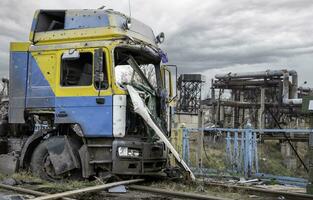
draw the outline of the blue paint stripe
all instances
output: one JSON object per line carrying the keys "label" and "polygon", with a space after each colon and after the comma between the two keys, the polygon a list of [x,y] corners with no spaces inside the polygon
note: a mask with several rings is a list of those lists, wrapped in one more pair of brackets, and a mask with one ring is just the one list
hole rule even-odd
{"label": "blue paint stripe", "polygon": [[[105,104],[96,104],[96,97],[56,97],[56,123],[79,123],[86,137],[113,137],[113,109],[112,104],[113,100],[112,96],[104,96]],[[58,113],[64,113],[68,116],[64,117],[58,117]]]}
{"label": "blue paint stripe", "polygon": [[27,92],[26,101],[26,107],[29,108],[47,108],[54,107],[55,101],[54,103],[55,97],[55,96],[50,86],[50,85],[42,73],[37,62],[31,54],[29,54],[29,59],[28,80]]}
{"label": "blue paint stripe", "polygon": [[10,52],[10,93],[9,91],[10,98],[9,105],[10,103],[9,110],[10,108],[9,122],[12,123],[24,123],[24,116],[25,102],[27,79],[28,57],[28,52]]}

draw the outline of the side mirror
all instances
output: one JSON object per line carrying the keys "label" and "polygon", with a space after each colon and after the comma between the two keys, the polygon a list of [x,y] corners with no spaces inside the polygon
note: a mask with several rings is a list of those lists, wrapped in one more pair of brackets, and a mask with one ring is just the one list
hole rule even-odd
{"label": "side mirror", "polygon": [[63,53],[62,58],[62,60],[76,60],[80,58],[80,54],[79,51],[78,51],[74,49],[71,49],[67,51],[68,52]]}
{"label": "side mirror", "polygon": [[131,18],[127,18],[125,23],[124,26],[126,30],[130,30],[131,28],[132,23],[131,22]]}
{"label": "side mirror", "polygon": [[164,42],[165,38],[165,35],[162,31],[160,34],[156,36],[156,43],[158,44],[162,44]]}
{"label": "side mirror", "polygon": [[104,81],[103,66],[103,49],[99,48],[100,49],[96,49],[94,53],[94,78],[96,85],[100,91],[101,87],[101,86]]}

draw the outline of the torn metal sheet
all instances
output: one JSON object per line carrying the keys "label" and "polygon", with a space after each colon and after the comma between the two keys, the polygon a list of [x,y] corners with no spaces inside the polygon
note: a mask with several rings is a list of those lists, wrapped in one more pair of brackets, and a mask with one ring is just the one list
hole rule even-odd
{"label": "torn metal sheet", "polygon": [[80,168],[79,162],[77,161],[75,156],[71,147],[72,146],[66,137],[54,137],[49,140],[47,144],[47,148],[49,153],[49,157],[51,161],[54,168],[56,174],[59,175],[74,169],[76,168]]}
{"label": "torn metal sheet", "polygon": [[169,141],[166,136],[158,126],[153,120],[151,117],[148,109],[139,95],[139,94],[132,86],[128,85],[126,86],[132,101],[134,107],[134,111],[142,117],[147,123],[155,132],[165,144],[167,147],[172,153],[177,161],[183,166],[184,170],[188,172],[192,180],[196,180],[194,175],[188,166],[184,161],[185,160],[181,159],[178,153],[173,146]]}

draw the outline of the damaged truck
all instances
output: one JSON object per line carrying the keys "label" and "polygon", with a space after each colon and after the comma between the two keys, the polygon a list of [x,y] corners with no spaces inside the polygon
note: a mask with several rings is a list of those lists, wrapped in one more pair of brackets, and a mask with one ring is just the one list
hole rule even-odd
{"label": "damaged truck", "polygon": [[11,42],[10,50],[9,80],[3,79],[3,88],[0,107],[0,172],[10,174],[22,169],[30,170],[34,174],[48,180],[58,180],[77,176],[85,178],[96,176],[102,177],[112,174],[121,176],[152,175],[159,174],[167,166],[168,154],[170,150],[185,169],[190,171],[173,148],[167,139],[170,132],[170,114],[169,103],[173,97],[172,80],[171,72],[167,66],[162,64],[167,60],[166,56],[158,46],[164,39],[164,33],[155,36],[151,28],[137,20],[115,11],[114,10],[40,10],[35,13],[28,42]]}

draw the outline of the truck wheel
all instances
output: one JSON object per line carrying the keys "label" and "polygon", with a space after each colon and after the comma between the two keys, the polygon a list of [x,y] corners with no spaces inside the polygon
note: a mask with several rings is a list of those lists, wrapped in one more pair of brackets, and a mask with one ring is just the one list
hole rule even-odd
{"label": "truck wheel", "polygon": [[72,170],[71,172],[60,175],[56,174],[47,149],[46,144],[48,141],[46,140],[37,146],[35,150],[32,155],[30,166],[31,171],[34,175],[39,177],[42,179],[50,181],[58,181],[66,179],[76,179],[80,176],[78,175],[80,170]]}

